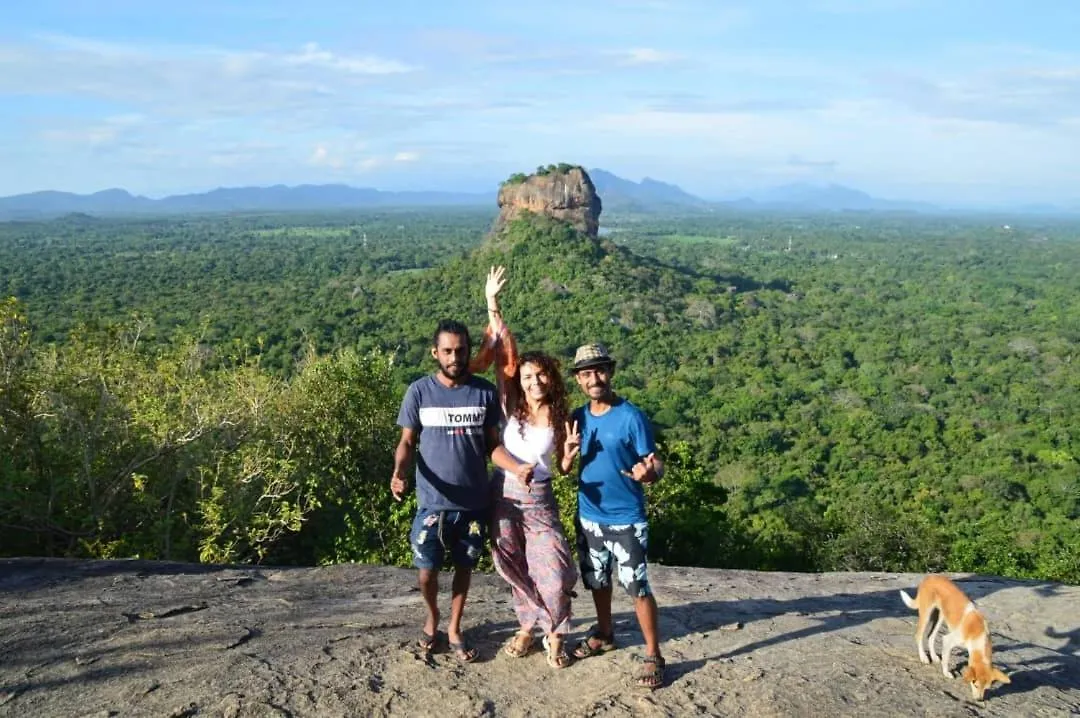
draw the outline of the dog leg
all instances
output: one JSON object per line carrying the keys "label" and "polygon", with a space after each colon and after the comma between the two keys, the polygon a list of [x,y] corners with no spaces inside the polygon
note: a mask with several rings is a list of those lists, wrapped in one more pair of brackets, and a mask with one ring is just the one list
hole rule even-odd
{"label": "dog leg", "polygon": [[[920,662],[926,664],[931,663],[924,647],[928,626],[927,615],[920,611],[918,618],[915,636],[915,640]],[[932,649],[932,637],[931,639],[931,651]]]}
{"label": "dog leg", "polygon": [[931,663],[941,660],[936,653],[935,646],[936,639],[944,625],[945,621],[943,611],[939,610],[936,613],[936,620],[929,635],[929,651]]}
{"label": "dog leg", "polygon": [[943,675],[947,678],[952,678],[953,675],[949,667],[950,661],[950,656],[953,649],[962,642],[961,634],[957,631],[951,631],[943,637],[941,661]]}

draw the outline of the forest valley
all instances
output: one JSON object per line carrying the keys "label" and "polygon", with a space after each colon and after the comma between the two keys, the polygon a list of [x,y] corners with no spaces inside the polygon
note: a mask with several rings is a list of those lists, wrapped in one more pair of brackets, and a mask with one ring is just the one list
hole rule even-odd
{"label": "forest valley", "polygon": [[[785,570],[964,571],[1080,583],[1080,292],[1080,223],[1041,218],[1002,219],[847,213],[811,216],[697,214],[605,216],[598,240],[544,217],[523,217],[490,235],[491,211],[440,209],[327,214],[245,215],[107,220],[78,215],[0,227],[0,554],[310,564],[352,561],[408,565],[407,533],[416,495],[398,505],[389,493],[397,407],[407,383],[434,368],[426,349],[439,318],[460,318],[479,336],[485,321],[483,282],[489,265],[508,267],[502,311],[524,349],[545,349],[566,361],[581,342],[604,341],[619,361],[614,388],[644,409],[655,425],[668,474],[649,490],[652,559],[665,564]],[[565,526],[572,531],[575,481],[569,475],[556,480]]]}

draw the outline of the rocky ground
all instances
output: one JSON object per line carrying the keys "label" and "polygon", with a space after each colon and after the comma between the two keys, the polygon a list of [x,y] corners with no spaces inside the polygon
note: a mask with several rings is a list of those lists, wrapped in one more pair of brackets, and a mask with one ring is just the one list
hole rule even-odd
{"label": "rocky ground", "polygon": [[[0,716],[620,716],[624,715],[823,716],[1035,716],[1080,714],[1080,587],[976,577],[959,582],[988,614],[998,662],[1012,677],[1012,684],[994,689],[984,703],[971,702],[964,684],[918,662],[912,636],[916,614],[904,607],[896,591],[915,588],[919,576],[882,574],[795,574],[651,567],[651,577],[661,608],[663,648],[669,662],[667,686],[649,694],[630,683],[643,648],[628,598],[616,597],[618,650],[554,671],[539,652],[517,660],[498,652],[514,629],[508,591],[497,575],[477,575],[467,614],[468,636],[483,651],[481,662],[464,666],[446,651],[426,656],[414,647],[422,612],[413,570],[349,565],[323,568],[218,567],[151,562],[20,559],[0,561]],[[576,602],[575,630],[585,631],[594,613],[585,595]]]}

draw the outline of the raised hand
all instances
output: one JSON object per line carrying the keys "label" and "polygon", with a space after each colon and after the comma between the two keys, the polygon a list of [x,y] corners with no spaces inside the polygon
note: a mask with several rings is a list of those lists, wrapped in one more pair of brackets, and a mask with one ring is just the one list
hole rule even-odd
{"label": "raised hand", "polygon": [[497,308],[496,298],[499,293],[506,282],[505,275],[505,268],[501,266],[496,267],[492,266],[489,270],[485,285],[485,296],[488,302],[489,309],[493,309]]}

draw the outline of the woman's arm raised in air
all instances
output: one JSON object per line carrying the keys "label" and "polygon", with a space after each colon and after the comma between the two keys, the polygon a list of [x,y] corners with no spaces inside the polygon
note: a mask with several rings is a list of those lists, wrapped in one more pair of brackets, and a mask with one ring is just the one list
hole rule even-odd
{"label": "woman's arm raised in air", "polygon": [[512,380],[516,372],[518,356],[516,342],[502,316],[498,300],[498,294],[506,283],[504,266],[490,268],[485,285],[485,295],[487,303],[488,321],[480,348],[470,367],[473,372],[483,371],[493,364],[495,365],[495,378],[504,412],[508,414],[514,406],[518,392]]}

